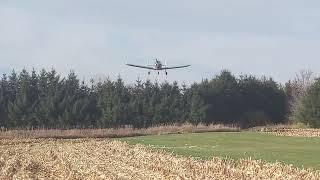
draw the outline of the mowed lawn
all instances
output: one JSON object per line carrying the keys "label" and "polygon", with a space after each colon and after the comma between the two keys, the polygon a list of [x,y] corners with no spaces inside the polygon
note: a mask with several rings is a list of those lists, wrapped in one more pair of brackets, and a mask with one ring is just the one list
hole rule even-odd
{"label": "mowed lawn", "polygon": [[299,167],[312,168],[320,169],[320,138],[290,137],[284,137],[252,132],[230,132],[226,133],[222,132],[212,132],[210,133],[194,133],[186,134],[164,135],[144,136],[138,137],[122,138],[122,140],[126,141],[130,144],[136,144],[138,143],[146,145],[151,145],[153,148],[162,149],[179,154],[177,155],[191,156],[203,159],[209,159],[215,156],[230,158],[235,159],[252,157],[254,159],[260,159],[271,162],[279,161]]}

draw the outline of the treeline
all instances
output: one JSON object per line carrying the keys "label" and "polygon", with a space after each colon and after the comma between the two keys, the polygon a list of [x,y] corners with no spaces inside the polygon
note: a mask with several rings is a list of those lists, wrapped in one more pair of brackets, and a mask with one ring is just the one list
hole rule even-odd
{"label": "treeline", "polygon": [[129,125],[138,128],[170,124],[178,124],[188,122],[194,124],[202,123],[207,124],[217,123],[232,124],[247,127],[270,123],[274,124],[286,122],[287,104],[287,97],[285,88],[269,78],[258,78],[248,75],[236,77],[228,71],[223,71],[211,79],[206,79],[199,83],[195,83],[189,87],[185,85],[180,85],[176,82],[172,83],[143,82],[138,80],[132,85],[125,85],[122,79],[112,80],[108,79],[102,82],[93,82],[89,85],[79,80],[74,72],[70,72],[67,77],[62,77],[54,70],[49,71],[43,70],[39,72],[22,70],[19,74],[14,71],[9,75],[3,75],[0,82],[0,127],[9,128],[99,128],[121,127]]}

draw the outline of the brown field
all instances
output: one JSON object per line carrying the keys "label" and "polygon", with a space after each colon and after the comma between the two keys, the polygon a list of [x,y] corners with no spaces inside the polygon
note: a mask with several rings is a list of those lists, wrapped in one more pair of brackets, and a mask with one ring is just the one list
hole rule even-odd
{"label": "brown field", "polygon": [[105,139],[76,139],[72,140],[42,139],[4,139],[0,141],[0,179],[320,179],[320,172],[311,170],[301,169],[295,168],[291,166],[278,163],[274,164],[251,160],[242,160],[238,161],[226,160],[215,158],[209,161],[196,160],[192,158],[179,157],[163,152],[151,150],[147,147],[140,145],[136,145],[132,146],[122,142]]}
{"label": "brown field", "polygon": [[307,137],[320,137],[320,129],[276,129],[268,132],[268,133],[280,136],[290,136]]}
{"label": "brown field", "polygon": [[134,136],[151,135],[167,134],[180,133],[188,133],[211,132],[235,132],[240,131],[240,128],[233,126],[219,125],[221,124],[207,126],[203,125],[194,126],[190,124],[184,124],[182,125],[175,125],[159,126],[147,128],[139,129],[130,128],[106,129],[70,129],[66,130],[52,129],[45,129],[23,130],[0,130],[0,139],[25,138],[35,138],[33,139],[42,138],[62,138],[66,139],[79,138],[103,138],[126,137]]}

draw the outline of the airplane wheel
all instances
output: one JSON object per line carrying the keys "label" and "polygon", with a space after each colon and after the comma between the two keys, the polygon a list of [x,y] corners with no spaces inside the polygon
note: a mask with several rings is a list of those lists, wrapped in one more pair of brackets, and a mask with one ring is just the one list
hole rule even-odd
{"label": "airplane wheel", "polygon": [[168,74],[168,72],[164,72],[166,73],[167,76]]}
{"label": "airplane wheel", "polygon": [[150,73],[152,72],[148,72],[148,75],[152,74]]}
{"label": "airplane wheel", "polygon": [[158,72],[158,76],[160,73],[161,72]]}

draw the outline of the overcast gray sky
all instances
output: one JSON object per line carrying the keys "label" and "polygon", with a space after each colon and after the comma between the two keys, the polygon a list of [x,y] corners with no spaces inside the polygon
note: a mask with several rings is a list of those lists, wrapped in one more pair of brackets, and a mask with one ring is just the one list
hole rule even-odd
{"label": "overcast gray sky", "polygon": [[[260,76],[264,75],[273,77],[277,81],[284,82],[293,77],[296,72],[302,69],[310,69],[316,73],[320,71],[320,1],[316,0],[218,0],[163,0],[159,1],[151,0],[58,0],[30,0],[26,1],[10,0],[0,0],[0,73],[8,73],[12,69],[33,68],[40,69],[53,67],[63,74],[68,73],[70,69],[75,70],[80,78],[85,78],[105,76],[115,77],[119,74],[128,82],[132,82],[139,77],[144,80],[147,76],[147,71],[123,66],[125,62],[146,64],[148,58],[156,57],[167,61],[168,65],[192,64],[192,68],[169,71],[168,79],[190,83],[206,77],[211,77],[222,69],[228,69],[237,74],[245,74],[249,73]],[[159,79],[163,79],[165,75],[160,75]]]}

